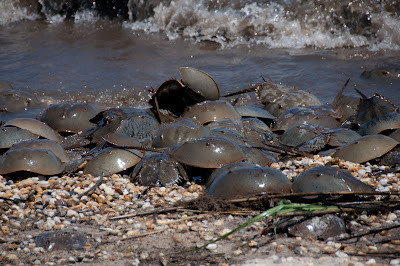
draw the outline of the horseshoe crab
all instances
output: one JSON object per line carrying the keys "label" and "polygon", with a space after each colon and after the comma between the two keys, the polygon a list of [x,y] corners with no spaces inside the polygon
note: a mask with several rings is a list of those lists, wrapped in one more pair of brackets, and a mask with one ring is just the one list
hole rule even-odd
{"label": "horseshoe crab", "polygon": [[99,113],[96,116],[89,120],[92,123],[97,124],[97,126],[90,130],[87,133],[90,140],[94,143],[98,143],[102,141],[103,136],[108,135],[106,134],[114,133],[120,125],[123,120],[127,118],[127,114],[123,110],[119,108],[113,108],[106,110]]}
{"label": "horseshoe crab", "polygon": [[399,108],[384,97],[376,94],[368,99],[363,93],[356,89],[356,91],[360,94],[362,98],[359,105],[357,113],[355,122],[361,124],[362,124],[377,117],[390,113],[394,112]]}
{"label": "horseshoe crab", "polygon": [[246,167],[244,168],[240,168],[224,172],[217,177],[215,179],[207,189],[207,194],[223,199],[230,199],[242,197],[248,197],[265,193],[290,193],[291,184],[287,177],[279,170],[267,167]]}
{"label": "horseshoe crab", "polygon": [[317,166],[319,167],[314,167],[305,171],[295,178],[292,184],[292,189],[294,193],[321,192],[342,192],[346,191],[363,192],[372,192],[373,188],[355,178],[347,171],[336,167],[324,166]]}
{"label": "horseshoe crab", "polygon": [[220,94],[217,82],[207,73],[197,69],[189,67],[180,67],[179,70],[182,78],[182,82],[188,87],[201,95],[207,100],[218,100],[220,95]]}
{"label": "horseshoe crab", "polygon": [[273,144],[277,144],[276,134],[272,133],[271,129],[263,122],[261,120],[254,118],[247,118],[243,120],[244,135],[245,137],[249,143],[252,143],[257,146],[262,146],[267,143]]}
{"label": "horseshoe crab", "polygon": [[399,142],[400,142],[400,129],[398,129],[396,130],[390,134],[389,133],[389,137],[390,137],[395,140]]}
{"label": "horseshoe crab", "polygon": [[149,104],[153,107],[153,111],[160,109],[164,109],[169,111],[177,116],[181,116],[184,111],[186,107],[206,100],[202,95],[188,88],[178,80],[172,79],[164,82],[160,86],[149,101]]}
{"label": "horseshoe crab", "polygon": [[203,168],[218,168],[226,164],[242,161],[246,158],[240,148],[233,142],[225,138],[215,137],[204,137],[184,143],[170,154],[175,160],[183,164]]}
{"label": "horseshoe crab", "polygon": [[119,133],[123,133],[140,141],[146,138],[153,136],[153,132],[157,131],[159,129],[160,125],[156,118],[155,118],[143,110],[136,109],[130,112],[126,112],[128,117],[126,119],[122,120],[119,126],[115,132]]}
{"label": "horseshoe crab", "polygon": [[9,89],[11,90],[6,90],[0,91],[0,107],[4,110],[8,112],[16,112],[25,111],[29,108],[36,107],[40,106],[40,103],[34,95],[26,91],[22,90],[14,89]]}
{"label": "horseshoe crab", "polygon": [[49,125],[50,127],[59,132],[65,132],[78,133],[93,127],[95,124],[89,121],[99,113],[94,106],[90,104],[86,103],[79,103],[65,102],[63,103],[53,104],[48,107],[43,113],[41,117],[41,121]]}
{"label": "horseshoe crab", "polygon": [[362,137],[351,143],[345,146],[340,147],[333,155],[333,156],[338,158],[356,163],[362,163],[381,156],[388,152],[398,144],[398,142],[387,136],[377,134],[379,135],[369,135]]}
{"label": "horseshoe crab", "polygon": [[241,120],[233,119],[223,119],[221,120],[215,121],[210,123],[207,125],[211,130],[220,129],[224,129],[229,130],[240,136],[244,137],[244,128]]}
{"label": "horseshoe crab", "polygon": [[4,127],[0,127],[0,148],[9,148],[13,145],[22,141],[26,140],[35,139],[39,138],[39,136],[27,130],[16,127],[6,127],[2,126]]}
{"label": "horseshoe crab", "polygon": [[292,92],[296,91],[297,89],[293,87],[288,87],[278,83],[271,80],[267,80],[269,81],[265,82],[257,87],[256,92],[261,102],[268,103],[273,102],[277,99],[283,96]]}
{"label": "horseshoe crab", "polygon": [[84,169],[83,174],[91,174],[92,176],[109,175],[123,171],[137,164],[141,160],[143,153],[137,150],[131,149],[127,150],[108,147],[104,149],[94,156],[86,165]]}
{"label": "horseshoe crab", "polygon": [[338,122],[330,111],[335,112],[332,110],[326,110],[325,107],[320,108],[314,107],[294,107],[287,110],[280,115],[277,119],[275,123],[272,128],[273,131],[282,131],[280,130],[286,131],[290,127],[294,125],[299,123],[303,123],[316,124],[329,129],[334,129],[340,126],[340,123]]}
{"label": "horseshoe crab", "polygon": [[218,176],[225,172],[231,171],[235,169],[247,167],[255,167],[257,166],[252,163],[248,162],[237,162],[235,163],[226,164],[220,168],[216,168],[207,179],[205,185],[206,189],[209,187]]}
{"label": "horseshoe crab", "polygon": [[64,167],[61,161],[52,151],[48,150],[25,148],[10,150],[5,153],[0,159],[0,174],[7,174],[22,171],[26,171],[44,175],[55,175],[60,173],[63,171]]}
{"label": "horseshoe crab", "polygon": [[243,117],[252,117],[266,119],[271,120],[275,120],[276,117],[266,110],[260,107],[253,105],[239,105],[241,106],[236,106],[234,107],[239,114]]}
{"label": "horseshoe crab", "polygon": [[192,119],[200,124],[204,124],[209,122],[216,121],[229,118],[238,120],[242,119],[240,115],[228,101],[222,100],[215,101],[205,101],[194,105],[187,108],[185,112],[183,113],[183,117]]}
{"label": "horseshoe crab", "polygon": [[329,136],[328,144],[331,146],[336,147],[344,146],[351,143],[360,138],[361,138],[361,135],[354,131],[350,129],[346,128],[339,128],[331,130],[323,132]]}
{"label": "horseshoe crab", "polygon": [[382,66],[384,67],[380,67],[370,70],[366,70],[362,72],[361,77],[367,79],[398,79],[396,80],[400,79],[400,69],[399,67],[391,66]]}
{"label": "horseshoe crab", "polygon": [[49,150],[54,153],[55,156],[61,160],[61,162],[65,163],[70,161],[70,159],[68,155],[61,145],[57,142],[51,140],[45,139],[38,139],[36,140],[28,140],[20,142],[12,146],[9,150],[10,151],[25,148]]}
{"label": "horseshoe crab", "polygon": [[273,102],[266,103],[264,108],[270,113],[274,116],[278,116],[287,110],[293,107],[304,106],[317,106],[322,104],[317,97],[310,93],[302,90],[299,90],[286,94],[279,98],[274,100]]}
{"label": "horseshoe crab", "polygon": [[206,126],[200,126],[196,124],[190,119],[183,119],[177,122],[168,124],[163,124],[159,129],[156,135],[153,140],[153,147],[157,148],[166,147],[182,143],[193,140],[199,138],[210,136],[211,134],[210,128]]}
{"label": "horseshoe crab", "polygon": [[138,141],[135,139],[130,137],[126,134],[120,133],[112,133],[103,137],[103,139],[108,143],[117,146],[127,146],[127,147],[131,146],[135,146],[139,147],[143,145]]}
{"label": "horseshoe crab", "polygon": [[35,134],[43,137],[60,143],[61,141],[61,136],[46,124],[38,120],[33,119],[29,118],[17,118],[12,120],[11,120],[4,124],[4,126],[12,126],[27,130]]}
{"label": "horseshoe crab", "polygon": [[238,144],[246,158],[245,161],[253,164],[259,166],[263,167],[272,163],[276,161],[276,158],[271,154],[267,151],[263,151],[259,149],[247,146],[242,144]]}
{"label": "horseshoe crab", "polygon": [[392,112],[382,116],[379,116],[373,119],[368,121],[361,125],[358,131],[359,134],[363,136],[366,135],[373,135],[381,133],[383,131],[390,129],[399,129],[400,127],[400,113],[396,112]]}
{"label": "horseshoe crab", "polygon": [[295,147],[301,145],[319,135],[325,130],[325,128],[315,124],[301,123],[300,124],[296,124],[287,129],[280,137],[279,140],[280,143],[286,146]]}
{"label": "horseshoe crab", "polygon": [[153,154],[149,156],[144,157],[136,166],[130,176],[131,181],[134,182],[138,181],[141,185],[148,186],[172,186],[176,184],[181,184],[185,181],[188,181],[189,179],[184,169],[181,164],[176,161],[170,156],[166,154],[161,153],[159,154]]}

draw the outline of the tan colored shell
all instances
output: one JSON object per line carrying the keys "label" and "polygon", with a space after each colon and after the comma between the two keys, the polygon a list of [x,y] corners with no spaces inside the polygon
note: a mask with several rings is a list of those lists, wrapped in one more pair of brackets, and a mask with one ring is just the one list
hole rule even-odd
{"label": "tan colored shell", "polygon": [[185,85],[194,91],[200,94],[208,100],[218,100],[220,95],[220,94],[217,82],[208,74],[205,72],[194,68],[188,67],[180,67],[179,70],[181,74],[182,80]]}
{"label": "tan colored shell", "polygon": [[17,127],[0,127],[0,148],[9,148],[13,145],[22,141],[26,140],[35,139],[39,138],[39,136],[27,130],[22,129]]}
{"label": "tan colored shell", "polygon": [[246,167],[242,168],[239,168],[222,173],[211,183],[207,190],[207,194],[223,199],[228,199],[248,197],[266,193],[275,193],[279,194],[284,193],[290,193],[291,184],[287,177],[279,170],[268,167]]}
{"label": "tan colored shell", "polygon": [[240,114],[238,113],[230,103],[224,100],[220,100],[216,101],[206,101],[197,104],[190,107],[184,112],[183,117],[190,118],[199,123],[202,124],[209,122],[216,121],[228,118],[232,119],[236,119],[240,120],[241,118]]}
{"label": "tan colored shell", "polygon": [[27,130],[35,134],[43,137],[57,142],[61,142],[61,136],[50,127],[46,124],[38,120],[33,119],[29,118],[17,118],[7,122],[4,126],[14,126],[23,129]]}
{"label": "tan colored shell", "polygon": [[90,174],[94,176],[106,175],[110,175],[127,169],[137,164],[141,160],[143,153],[137,150],[126,150],[114,148],[106,148],[100,152],[91,160],[87,163],[84,170],[83,174]]}
{"label": "tan colored shell", "polygon": [[7,174],[20,171],[27,171],[45,175],[55,175],[60,173],[63,171],[64,167],[62,163],[54,153],[48,150],[25,148],[20,149],[12,150],[6,152],[0,159],[0,174]]}
{"label": "tan colored shell", "polygon": [[64,102],[50,105],[44,112],[42,115],[41,120],[49,125],[50,127],[59,132],[67,132],[78,133],[95,126],[95,124],[90,122],[89,120],[96,116],[98,113],[97,109],[93,105],[86,103],[80,103]]}
{"label": "tan colored shell", "polygon": [[192,141],[183,143],[182,145],[171,153],[171,156],[177,161],[184,164],[201,168],[218,168],[229,163],[238,162],[246,159],[241,149],[233,142],[225,138],[213,137],[206,137],[198,139]]}
{"label": "tan colored shell", "polygon": [[126,134],[122,133],[111,133],[103,137],[104,140],[113,145],[119,146],[134,147],[138,147],[142,146],[142,144],[134,138],[131,137]]}
{"label": "tan colored shell", "polygon": [[389,137],[382,135],[368,135],[358,139],[350,144],[342,147],[337,150],[333,155],[333,156],[338,158],[356,163],[362,163],[381,156],[388,152],[398,144],[398,142]]}
{"label": "tan colored shell", "polygon": [[322,104],[317,97],[309,92],[303,90],[299,90],[286,94],[272,102],[265,105],[265,109],[273,115],[278,116],[287,110],[293,107],[300,106],[316,106]]}
{"label": "tan colored shell", "polygon": [[373,191],[372,187],[371,187],[355,178],[347,171],[336,167],[326,166],[319,166],[307,170],[294,179],[292,185],[292,189],[294,193],[318,192],[339,192],[346,191],[369,192]]}
{"label": "tan colored shell", "polygon": [[39,139],[37,140],[29,140],[20,142],[14,145],[10,148],[10,150],[14,150],[24,148],[38,149],[49,150],[53,152],[63,163],[71,161],[68,155],[62,146],[58,143],[54,141],[45,139]]}

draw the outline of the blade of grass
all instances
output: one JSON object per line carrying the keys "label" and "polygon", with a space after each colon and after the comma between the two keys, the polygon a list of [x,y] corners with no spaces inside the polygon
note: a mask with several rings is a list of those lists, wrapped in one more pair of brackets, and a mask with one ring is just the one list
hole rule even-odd
{"label": "blade of grass", "polygon": [[206,244],[202,246],[195,249],[189,250],[187,251],[192,251],[202,249],[210,244],[218,242],[218,241],[227,237],[255,223],[260,221],[265,218],[271,216],[273,217],[281,213],[285,213],[297,211],[310,211],[310,212],[323,210],[336,209],[340,209],[335,206],[326,206],[314,204],[291,203],[287,201],[281,201],[279,205],[268,210],[263,212],[229,232]]}

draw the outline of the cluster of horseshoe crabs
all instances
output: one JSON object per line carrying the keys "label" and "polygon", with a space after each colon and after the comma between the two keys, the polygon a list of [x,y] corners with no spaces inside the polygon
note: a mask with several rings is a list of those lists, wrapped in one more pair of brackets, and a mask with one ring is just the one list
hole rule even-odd
{"label": "cluster of horseshoe crabs", "polygon": [[0,129],[0,143],[3,153],[0,159],[0,174],[16,178],[31,174],[54,175],[79,171],[96,176],[118,173],[128,175],[132,181],[151,186],[170,186],[192,180],[206,184],[206,194],[225,199],[268,193],[358,191],[371,191],[372,188],[353,177],[350,173],[335,166],[323,166],[307,169],[292,181],[279,170],[268,166],[291,155],[314,155],[329,156],[357,163],[372,161],[392,166],[399,165],[400,117],[397,107],[378,94],[368,98],[359,91],[360,97],[345,95],[343,87],[331,104],[323,104],[311,93],[282,85],[269,80],[254,87],[258,98],[258,104],[238,105],[234,97],[221,97],[217,82],[208,73],[189,67],[179,68],[182,80],[173,79],[165,81],[154,93],[148,104],[152,106],[145,110],[131,107],[113,108],[99,111],[93,105],[85,103],[70,103],[52,104],[37,118],[17,118],[6,121]]}

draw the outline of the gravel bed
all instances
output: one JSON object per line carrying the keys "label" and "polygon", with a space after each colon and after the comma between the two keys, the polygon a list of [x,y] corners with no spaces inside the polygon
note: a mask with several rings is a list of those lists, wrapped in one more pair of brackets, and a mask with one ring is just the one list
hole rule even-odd
{"label": "gravel bed", "polygon": [[[290,237],[284,232],[264,232],[276,219],[265,219],[246,228],[204,249],[182,253],[182,251],[194,249],[228,232],[253,217],[256,212],[240,213],[232,211],[224,213],[210,212],[199,212],[195,210],[179,209],[148,215],[142,214],[158,208],[166,209],[175,206],[178,202],[193,200],[203,194],[204,187],[194,183],[188,183],[183,187],[147,187],[131,183],[128,177],[115,174],[110,177],[104,177],[100,185],[88,195],[81,195],[99,181],[100,177],[95,177],[79,173],[74,176],[32,177],[19,181],[12,181],[0,175],[0,218],[1,222],[0,239],[0,263],[18,265],[34,264],[53,265],[68,264],[107,265],[111,262],[120,265],[196,265],[200,264],[239,265],[265,265],[266,263],[286,265],[357,265],[400,264],[400,231],[398,227],[344,241],[333,239],[322,240],[310,238]],[[270,167],[279,169],[291,180],[300,173],[312,167],[324,165],[332,165],[350,171],[352,175],[375,188],[376,191],[399,191],[400,174],[388,172],[389,167],[366,164],[360,165],[328,157],[315,156],[311,159],[300,157],[284,162],[272,163]],[[344,214],[350,230],[346,235],[361,233],[376,228],[400,224],[400,211],[395,208],[384,212],[363,212]],[[46,232],[56,232],[60,230],[82,233],[87,241],[81,245],[72,246],[61,238],[46,248],[38,246],[37,236]],[[398,200],[398,196],[376,196],[376,200],[394,199]]]}

